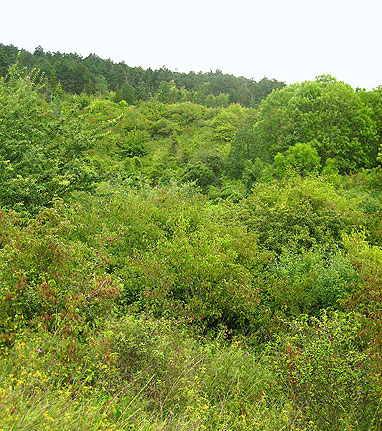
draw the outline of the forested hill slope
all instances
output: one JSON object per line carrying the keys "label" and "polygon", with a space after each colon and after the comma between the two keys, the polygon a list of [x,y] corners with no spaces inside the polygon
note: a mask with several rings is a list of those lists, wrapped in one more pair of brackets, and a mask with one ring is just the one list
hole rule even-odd
{"label": "forested hill slope", "polygon": [[74,53],[67,54],[58,52],[44,52],[43,47],[37,47],[33,53],[18,48],[12,45],[0,44],[0,76],[6,76],[9,66],[17,61],[20,66],[31,70],[35,68],[46,75],[49,85],[49,90],[53,92],[57,85],[61,85],[64,91],[74,94],[86,93],[91,94],[103,94],[108,91],[113,91],[117,101],[124,100],[130,103],[148,99],[153,96],[164,102],[190,101],[208,106],[226,106],[231,103],[239,103],[246,107],[255,106],[276,88],[283,88],[285,83],[272,79],[264,78],[257,82],[251,79],[225,74],[218,70],[206,73],[198,72],[181,73],[171,71],[164,66],[158,70],[149,69],[145,70],[140,67],[130,67],[123,62],[115,63],[109,59],[105,60],[93,54],[84,58]]}
{"label": "forested hill slope", "polygon": [[[362,92],[328,75],[274,90],[255,108],[234,103],[218,107],[221,100],[229,101],[229,95],[208,95],[198,103],[178,95],[201,95],[162,80],[154,97],[144,100],[121,100],[106,85],[104,75],[89,73],[88,83],[98,81],[98,89],[73,95],[52,81],[55,69],[44,80],[32,63],[24,68],[27,57],[48,67],[50,55],[37,50],[33,55],[7,47],[18,63],[8,66],[8,74],[0,79],[0,430],[127,431],[277,431],[281,430],[344,431],[381,430],[382,402],[382,88]],[[205,106],[208,100],[217,106]]]}

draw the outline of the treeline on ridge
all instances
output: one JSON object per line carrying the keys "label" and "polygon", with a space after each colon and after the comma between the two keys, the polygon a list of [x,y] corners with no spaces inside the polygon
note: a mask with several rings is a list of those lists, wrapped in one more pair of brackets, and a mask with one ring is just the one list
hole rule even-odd
{"label": "treeline on ridge", "polygon": [[189,72],[185,73],[171,71],[164,66],[157,70],[129,66],[123,62],[115,63],[109,59],[105,60],[92,53],[85,58],[75,53],[45,52],[40,46],[32,53],[11,45],[0,44],[0,76],[6,76],[10,65],[17,61],[20,67],[25,67],[29,70],[38,69],[40,74],[45,74],[47,81],[46,94],[54,94],[59,83],[64,91],[73,94],[104,94],[110,91],[115,93],[114,97],[117,102],[123,100],[129,103],[134,103],[154,97],[163,102],[171,102],[190,101],[208,106],[227,106],[231,103],[239,103],[244,106],[255,106],[276,88],[282,88],[285,84],[274,79],[263,78],[258,82],[251,79],[225,74],[218,70],[214,72],[202,73]]}

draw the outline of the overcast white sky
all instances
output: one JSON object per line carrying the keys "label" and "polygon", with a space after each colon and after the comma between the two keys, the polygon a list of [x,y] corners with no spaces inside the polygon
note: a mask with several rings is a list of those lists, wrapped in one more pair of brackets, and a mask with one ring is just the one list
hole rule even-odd
{"label": "overcast white sky", "polygon": [[68,0],[64,1],[48,0],[1,0],[0,42],[17,46],[33,52],[35,47],[40,45],[47,51],[75,52],[83,56],[93,53],[117,62],[124,60],[128,65],[157,68],[164,65],[173,70],[186,71],[206,71],[219,69],[225,72],[258,80],[265,76],[289,83],[313,79],[319,74],[329,73],[355,87],[372,88],[382,84],[382,0],[231,0],[124,0]]}

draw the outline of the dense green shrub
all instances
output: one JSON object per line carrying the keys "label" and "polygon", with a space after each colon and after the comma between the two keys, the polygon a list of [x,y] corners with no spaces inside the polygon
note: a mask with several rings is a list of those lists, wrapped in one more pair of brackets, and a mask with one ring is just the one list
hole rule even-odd
{"label": "dense green shrub", "polygon": [[309,429],[332,430],[345,430],[350,428],[360,430],[379,428],[382,409],[380,402],[381,393],[377,383],[380,378],[380,370],[376,369],[371,359],[368,343],[362,336],[363,319],[360,315],[335,313],[331,315],[324,314],[319,318],[311,318],[305,317],[292,322],[289,334],[283,334],[279,339],[275,363],[278,371],[280,385],[288,392],[293,404]]}
{"label": "dense green shrub", "polygon": [[195,163],[188,166],[186,171],[183,177],[183,181],[187,182],[188,181],[194,182],[200,187],[204,189],[208,186],[214,184],[216,180],[214,173],[210,168],[200,161]]}
{"label": "dense green shrub", "polygon": [[275,309],[284,309],[291,314],[297,314],[304,313],[315,314],[321,309],[330,307],[335,308],[340,307],[340,301],[345,299],[349,293],[356,289],[361,282],[361,278],[348,257],[340,250],[327,252],[317,249],[301,253],[293,253],[286,251],[280,255],[271,272],[274,276],[273,283],[268,287],[266,301],[270,301]]}
{"label": "dense green shrub", "polygon": [[248,324],[253,323],[254,313],[258,304],[258,291],[253,274],[261,268],[266,256],[257,250],[256,239],[239,228],[226,228],[223,233],[220,227],[212,223],[207,213],[202,214],[204,219],[199,219],[195,225],[195,219],[179,214],[171,237],[163,237],[158,241],[155,250],[137,253],[129,259],[119,273],[124,285],[123,299],[128,303],[137,301],[137,305],[158,315],[176,317],[206,327],[215,327],[223,324],[234,329],[245,330]]}
{"label": "dense green shrub", "polygon": [[296,143],[296,144],[288,148],[284,155],[280,153],[277,154],[274,159],[274,166],[276,177],[283,178],[288,174],[297,173],[305,176],[318,171],[320,166],[320,158],[316,149],[309,143]]}
{"label": "dense green shrub", "polygon": [[373,356],[380,368],[382,364],[382,266],[382,248],[378,246],[371,246],[366,240],[365,232],[360,231],[344,236],[344,245],[352,262],[358,269],[362,282],[347,300],[346,305],[348,309],[362,313],[365,317],[364,324],[364,328],[365,336],[369,337]]}
{"label": "dense green shrub", "polygon": [[85,152],[91,143],[91,135],[88,131],[84,131],[77,120],[68,121],[67,112],[57,117],[54,111],[54,105],[47,104],[39,92],[41,88],[34,81],[33,76],[23,76],[17,67],[13,67],[7,80],[0,78],[0,116],[2,120],[0,124],[0,205],[10,207],[27,214],[36,214],[43,206],[51,205],[53,198],[57,196],[64,197],[74,190],[85,189],[90,189],[95,178],[95,174],[91,163]]}
{"label": "dense green shrub", "polygon": [[256,184],[253,188],[251,196],[240,204],[236,211],[240,211],[239,216],[243,223],[256,233],[262,246],[280,253],[283,248],[292,249],[296,251],[303,249],[309,249],[318,244],[324,244],[331,245],[340,240],[342,229],[349,231],[353,228],[360,227],[366,220],[357,208],[356,203],[346,199],[330,184],[319,178],[312,177],[302,178],[297,177],[288,182],[265,184]]}

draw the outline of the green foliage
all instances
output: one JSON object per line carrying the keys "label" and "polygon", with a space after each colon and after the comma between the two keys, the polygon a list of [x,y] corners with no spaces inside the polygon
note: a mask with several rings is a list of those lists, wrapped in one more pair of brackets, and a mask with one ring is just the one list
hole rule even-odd
{"label": "green foliage", "polygon": [[245,106],[256,106],[275,88],[281,88],[286,85],[282,82],[265,78],[257,82],[251,79],[224,74],[220,71],[194,74],[194,72],[186,73],[173,72],[164,67],[157,70],[150,69],[145,70],[140,67],[129,67],[124,62],[116,63],[91,54],[85,58],[73,53],[69,54],[45,52],[42,47],[37,47],[33,54],[25,50],[20,51],[12,45],[6,45],[0,44],[0,77],[6,76],[10,67],[17,61],[20,66],[29,70],[38,69],[47,81],[46,94],[50,97],[54,88],[60,83],[64,91],[79,95],[83,93],[105,96],[110,89],[117,102],[124,100],[131,105],[153,97],[166,103],[185,102],[189,101],[211,107],[225,107],[232,103],[239,103]]}
{"label": "green foliage", "polygon": [[376,124],[377,128],[377,132],[379,140],[379,148],[377,160],[381,163],[382,159],[382,86],[378,86],[377,88],[373,90],[368,92],[364,91],[358,91],[360,97],[367,105],[370,108],[372,117]]}
{"label": "green foliage", "polygon": [[188,166],[186,171],[183,177],[183,181],[187,182],[188,181],[194,182],[200,187],[205,189],[206,187],[215,183],[216,182],[216,178],[213,171],[207,166],[202,162],[200,161]]}
{"label": "green foliage", "polygon": [[231,106],[221,111],[214,119],[212,124],[214,128],[213,138],[217,141],[221,143],[232,142],[236,134],[238,126],[244,121],[245,117],[245,112],[243,108],[239,105],[231,105]]}
{"label": "green foliage", "polygon": [[147,154],[146,144],[148,140],[148,134],[142,131],[138,130],[132,130],[126,133],[126,137],[124,142],[118,145],[120,149],[119,150],[122,157],[139,157],[143,156]]}
{"label": "green foliage", "polygon": [[127,81],[122,87],[117,90],[115,98],[115,102],[121,102],[123,101],[128,103],[129,104],[133,104],[137,102],[137,96],[135,88],[129,83]]}
{"label": "green foliage", "polygon": [[154,123],[152,123],[150,127],[150,131],[155,137],[155,135],[164,136],[169,136],[173,133],[177,132],[178,130],[176,124],[165,118],[161,118],[163,119],[158,120]]}
{"label": "green foliage", "polygon": [[236,179],[241,178],[247,162],[253,159],[254,149],[255,143],[253,133],[254,120],[250,115],[243,125],[239,127],[234,139],[231,143],[230,152],[227,161],[227,172],[231,177]]}
{"label": "green foliage", "polygon": [[307,317],[291,322],[291,330],[288,336],[283,335],[278,342],[281,353],[276,358],[276,364],[279,374],[280,385],[289,393],[296,410],[301,415],[304,425],[312,429],[329,430],[338,429],[378,429],[380,424],[381,407],[379,399],[381,395],[377,382],[380,377],[379,372],[373,365],[366,342],[361,335],[362,319],[359,315],[337,313],[330,316],[323,314],[320,319]]}
{"label": "green foliage", "polygon": [[242,180],[248,191],[250,191],[253,185],[257,182],[265,182],[270,183],[273,179],[273,169],[272,165],[264,162],[257,158],[253,163],[249,160],[245,161],[244,166],[243,174],[242,176]]}
{"label": "green foliage", "polygon": [[[78,346],[82,356],[67,362],[62,359],[62,342],[55,335],[26,333],[23,339],[18,341],[0,365],[0,422],[3,427],[9,428],[17,426],[26,430],[63,428],[69,430],[122,430],[136,428],[144,430],[159,429],[175,431],[181,429],[217,429],[221,427],[245,430],[252,430],[254,423],[259,430],[278,430],[292,422],[288,415],[290,408],[280,394],[274,390],[274,377],[269,367],[270,361],[247,350],[239,343],[229,344],[217,341],[200,343],[191,337],[178,324],[139,317],[128,317],[119,321],[111,320],[89,341],[89,345]],[[272,401],[271,396],[276,396],[277,405]]]}
{"label": "green foliage", "polygon": [[290,147],[289,147],[284,156],[283,154],[279,153],[275,156],[274,161],[275,175],[281,178],[286,176],[288,172],[294,172],[299,174],[305,176],[318,171],[320,164],[320,158],[315,147],[308,143],[298,143]]}
{"label": "green foliage", "polygon": [[365,332],[371,340],[372,350],[374,358],[379,367],[381,365],[382,335],[382,248],[379,246],[370,246],[366,240],[365,232],[361,231],[344,236],[344,244],[349,254],[350,259],[357,268],[363,281],[347,301],[347,307],[352,310],[356,310],[360,312],[365,316],[365,320],[364,324]]}
{"label": "green foliage", "polygon": [[162,102],[163,103],[176,103],[178,100],[178,91],[176,87],[175,83],[173,80],[169,82],[165,81],[161,82],[158,89],[157,96],[158,101]]}
{"label": "green foliage", "polygon": [[[379,429],[381,412],[382,305],[382,226],[381,169],[375,165],[381,135],[380,91],[357,91],[327,75],[271,93],[258,110],[242,107],[255,105],[280,83],[264,79],[258,83],[218,72],[180,74],[164,68],[153,71],[74,54],[46,53],[39,46],[32,55],[23,50],[17,57],[18,67],[12,65],[18,50],[0,45],[0,73],[11,70],[6,79],[0,79],[0,384],[0,429],[140,430],[290,430],[313,429],[360,430]],[[22,65],[40,69],[24,73]]]}
{"label": "green foliage", "polygon": [[355,202],[349,202],[338,193],[333,186],[318,178],[309,177],[305,178],[296,178],[288,182],[276,184],[256,184],[252,190],[252,194],[247,200],[240,204],[240,213],[239,218],[252,230],[256,233],[262,246],[280,253],[284,248],[299,251],[303,249],[307,250],[318,244],[333,244],[340,239],[342,230],[350,230],[363,224],[365,220],[357,209]]}
{"label": "green foliage", "polygon": [[203,209],[201,201],[189,199],[165,190],[160,190],[146,197],[140,195],[123,200],[116,199],[109,203],[96,204],[90,210],[76,214],[82,220],[83,230],[75,235],[85,236],[93,248],[101,238],[114,238],[111,242],[105,244],[110,260],[110,271],[122,281],[123,287],[122,300],[127,308],[140,309],[162,316],[171,316],[194,323],[202,328],[225,325],[236,330],[244,330],[248,321],[254,321],[253,313],[257,305],[257,289],[254,285],[251,271],[261,267],[267,256],[257,250],[255,238],[251,235],[244,235],[244,231],[238,226],[229,228],[217,225],[207,210]]}
{"label": "green foliage", "polygon": [[74,190],[91,188],[94,178],[94,172],[84,152],[89,145],[90,136],[82,132],[75,122],[68,125],[65,114],[56,119],[49,107],[38,92],[39,87],[34,82],[32,76],[23,76],[17,68],[13,67],[6,82],[3,78],[0,82],[0,115],[3,120],[0,125],[0,205],[14,208],[27,213],[35,213],[43,206],[50,204],[55,196],[63,197]]}
{"label": "green foliage", "polygon": [[349,258],[339,250],[330,252],[326,254],[319,250],[312,250],[301,254],[285,251],[279,258],[272,269],[274,277],[267,290],[264,300],[270,303],[275,310],[281,309],[292,315],[305,314],[317,314],[321,309],[338,308],[351,292],[357,288],[361,280],[359,275],[353,266]]}
{"label": "green foliage", "polygon": [[13,216],[2,215],[0,222],[3,233],[0,254],[0,312],[1,320],[0,330],[1,342],[12,343],[20,328],[41,326],[61,333],[77,335],[87,331],[88,327],[96,320],[100,311],[113,308],[111,301],[117,298],[120,290],[118,281],[104,271],[108,261],[101,251],[93,250],[78,242],[74,243],[64,240],[65,232],[71,229],[70,222],[63,213],[65,208],[57,204],[55,208],[44,211],[26,226],[20,226]]}
{"label": "green foliage", "polygon": [[372,116],[372,112],[359,95],[350,86],[332,79],[328,79],[324,77],[313,82],[309,81],[299,84],[294,84],[279,91],[273,92],[260,106],[258,121],[255,127],[255,139],[261,149],[257,156],[265,160],[271,160],[278,152],[283,153],[290,147],[298,143],[308,143],[314,141],[314,145],[323,164],[329,158],[334,158],[341,172],[347,172],[364,167],[375,167],[378,148],[377,126]]}

